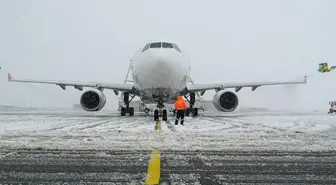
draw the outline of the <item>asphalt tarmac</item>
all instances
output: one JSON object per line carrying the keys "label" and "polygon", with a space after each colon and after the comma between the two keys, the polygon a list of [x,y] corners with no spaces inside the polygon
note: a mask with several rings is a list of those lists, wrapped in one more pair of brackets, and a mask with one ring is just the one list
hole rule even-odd
{"label": "asphalt tarmac", "polygon": [[[81,113],[49,111],[51,112],[32,111],[26,113],[20,112],[0,111],[0,123],[3,129],[0,135],[0,185],[15,184],[29,185],[80,184],[118,185],[123,184],[129,185],[148,184],[176,185],[189,184],[193,185],[206,184],[210,185],[227,184],[237,184],[250,185],[254,184],[273,185],[303,185],[311,184],[322,185],[327,184],[336,185],[336,150],[328,151],[324,148],[334,148],[335,132],[333,117],[312,117],[307,118],[294,116],[283,120],[282,115],[278,113],[271,113],[280,118],[272,119],[250,114],[235,115],[228,117],[220,118],[220,116],[187,120],[187,124],[182,128],[174,125],[169,121],[165,123],[153,123],[145,117],[132,118],[119,118],[116,114],[89,115]],[[268,123],[292,123],[291,127],[279,128],[275,125],[263,123],[263,119]],[[202,150],[188,152],[189,146],[202,146]],[[222,145],[217,142],[232,145],[231,150],[217,147]],[[306,131],[313,128],[328,128],[321,131]],[[277,150],[265,151],[260,148],[276,148]],[[315,148],[314,152],[308,152],[310,148]],[[121,150],[128,147],[130,150]],[[235,148],[240,144],[239,150]],[[304,150],[298,146],[304,146]],[[303,128],[299,129],[300,123]]]}
{"label": "asphalt tarmac", "polygon": [[46,184],[50,185],[57,184],[149,184],[148,180],[150,175],[157,176],[153,178],[158,178],[159,184],[171,185],[176,184],[193,184],[191,185],[204,184],[214,185],[221,184],[277,184],[281,185],[294,184],[298,185],[309,184],[336,184],[336,151],[314,152],[292,152],[270,151],[168,151],[160,150],[157,154],[157,163],[159,163],[159,169],[154,169],[155,165],[152,167],[156,174],[151,174],[149,167],[153,158],[153,151],[130,151],[100,150],[45,150],[37,148],[38,149],[1,149],[0,168],[0,184]]}

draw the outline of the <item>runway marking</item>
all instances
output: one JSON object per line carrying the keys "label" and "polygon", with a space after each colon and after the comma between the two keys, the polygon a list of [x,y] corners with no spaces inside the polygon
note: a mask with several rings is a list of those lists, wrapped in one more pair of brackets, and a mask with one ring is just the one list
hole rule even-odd
{"label": "runway marking", "polygon": [[150,159],[148,168],[146,181],[146,185],[157,185],[159,184],[160,174],[160,164],[161,160],[160,151],[158,150],[153,150],[151,154],[151,158]]}
{"label": "runway marking", "polygon": [[[159,184],[160,176],[160,171],[161,165],[160,167],[161,159],[160,150],[153,150],[152,151],[151,155],[147,172],[146,183],[144,184],[149,185],[157,185]],[[161,122],[159,121],[158,120],[155,124],[155,129],[156,131],[160,131],[161,129]]]}
{"label": "runway marking", "polygon": [[155,129],[156,131],[160,131],[161,129],[161,122],[159,121],[157,121],[155,125]]}

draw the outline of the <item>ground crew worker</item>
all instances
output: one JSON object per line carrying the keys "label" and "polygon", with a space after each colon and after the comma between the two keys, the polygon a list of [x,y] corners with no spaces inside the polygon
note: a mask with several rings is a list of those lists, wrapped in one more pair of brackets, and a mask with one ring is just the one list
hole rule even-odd
{"label": "ground crew worker", "polygon": [[180,118],[182,119],[180,121],[181,125],[183,125],[184,119],[185,109],[186,111],[187,106],[182,96],[178,96],[177,99],[177,100],[174,104],[174,106],[176,110],[176,116],[175,125],[177,125]]}

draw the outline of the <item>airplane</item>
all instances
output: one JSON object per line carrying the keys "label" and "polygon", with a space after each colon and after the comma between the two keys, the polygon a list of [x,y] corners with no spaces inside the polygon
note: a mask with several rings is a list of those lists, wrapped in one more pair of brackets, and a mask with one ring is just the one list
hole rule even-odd
{"label": "airplane", "polygon": [[[131,60],[130,69],[134,84],[116,83],[81,82],[50,80],[18,79],[14,78],[8,72],[8,81],[12,82],[35,83],[52,84],[60,86],[65,91],[67,86],[72,86],[82,92],[84,87],[89,89],[83,92],[80,98],[80,104],[83,110],[88,111],[99,111],[106,105],[106,98],[103,92],[106,89],[113,90],[117,97],[121,91],[125,106],[120,108],[120,115],[125,116],[128,112],[129,116],[134,116],[134,107],[129,107],[130,103],[134,97],[139,97],[142,102],[146,104],[157,104],[156,109],[154,111],[154,120],[159,120],[161,117],[163,121],[167,121],[167,109],[164,104],[170,104],[175,102],[178,96],[184,96],[188,101],[190,106],[188,109],[193,116],[198,116],[198,108],[193,106],[195,102],[195,98],[196,94],[204,95],[207,90],[215,90],[216,94],[213,97],[213,105],[218,111],[225,112],[230,112],[235,111],[239,104],[239,100],[236,93],[244,87],[251,87],[253,92],[258,87],[272,85],[297,84],[307,84],[307,75],[302,80],[290,81],[257,82],[239,83],[227,83],[189,84],[191,68],[189,59],[185,53],[174,43],[170,42],[159,41],[149,43],[139,49]],[[226,90],[228,88],[234,88],[235,92]]]}

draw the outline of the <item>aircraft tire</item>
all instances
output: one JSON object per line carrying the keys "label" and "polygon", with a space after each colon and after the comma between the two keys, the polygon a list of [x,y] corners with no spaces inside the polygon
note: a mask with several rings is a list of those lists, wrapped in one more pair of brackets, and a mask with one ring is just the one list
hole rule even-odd
{"label": "aircraft tire", "polygon": [[155,111],[154,109],[154,121],[158,121],[159,119],[159,112],[157,108]]}
{"label": "aircraft tire", "polygon": [[190,116],[190,109],[188,107],[185,111],[185,116]]}
{"label": "aircraft tire", "polygon": [[120,110],[121,116],[125,116],[126,112],[126,108],[125,107],[121,107],[121,112]]}
{"label": "aircraft tire", "polygon": [[198,108],[194,108],[193,111],[193,117],[197,117],[198,115]]}
{"label": "aircraft tire", "polygon": [[165,108],[162,113],[162,119],[163,121],[167,121],[167,110]]}
{"label": "aircraft tire", "polygon": [[129,110],[129,114],[130,116],[134,116],[134,107],[130,107]]}

